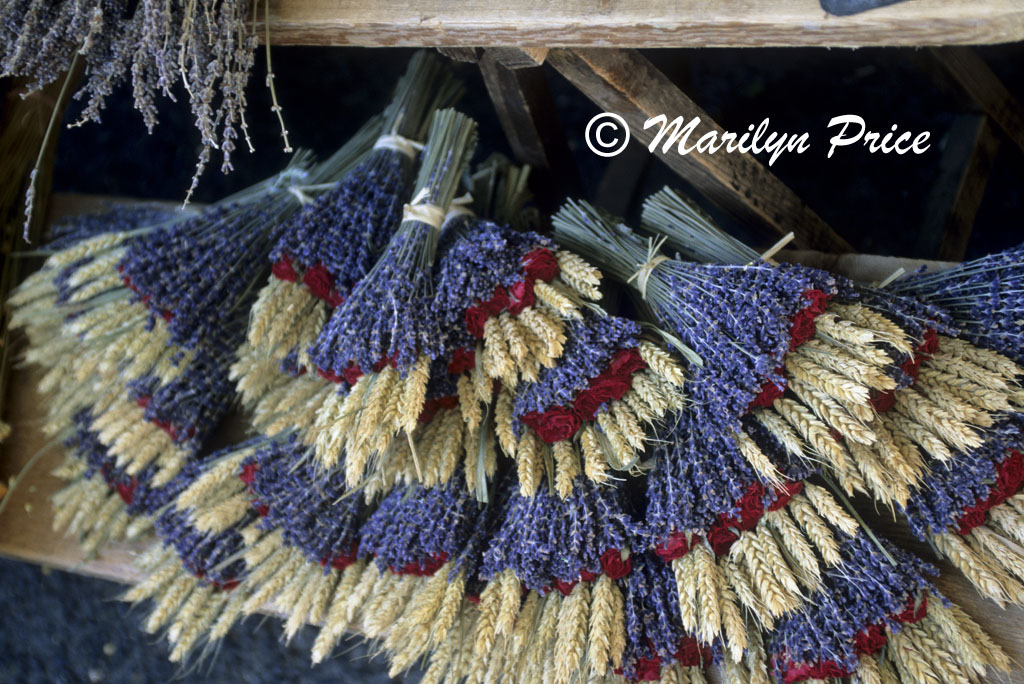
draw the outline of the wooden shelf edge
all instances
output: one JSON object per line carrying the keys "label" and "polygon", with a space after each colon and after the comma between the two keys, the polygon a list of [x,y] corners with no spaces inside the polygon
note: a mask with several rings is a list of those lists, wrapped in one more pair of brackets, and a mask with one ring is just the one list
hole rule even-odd
{"label": "wooden shelf edge", "polygon": [[817,0],[721,0],[713,4],[702,0],[605,0],[597,4],[583,0],[549,3],[527,0],[514,9],[481,0],[422,0],[414,4],[404,0],[382,0],[373,4],[354,0],[275,0],[270,5],[270,31],[272,44],[386,47],[434,46],[601,47],[667,48],[672,47],[764,47],[797,46],[851,47],[876,46],[922,46],[1007,43],[1024,40],[1024,5],[1013,0],[912,0],[843,18],[824,13]]}

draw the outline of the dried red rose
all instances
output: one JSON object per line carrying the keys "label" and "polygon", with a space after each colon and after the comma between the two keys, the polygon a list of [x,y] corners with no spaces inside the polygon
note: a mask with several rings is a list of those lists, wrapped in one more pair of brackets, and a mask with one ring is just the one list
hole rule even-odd
{"label": "dried red rose", "polygon": [[293,266],[292,257],[286,253],[277,261],[272,265],[272,273],[277,279],[292,282],[297,282],[298,276]]}
{"label": "dried red rose", "polygon": [[663,561],[668,562],[684,556],[700,541],[701,537],[695,534],[691,542],[687,533],[681,532],[675,532],[663,543],[655,548],[655,552]]}
{"label": "dried red rose", "polygon": [[475,350],[471,348],[459,348],[454,350],[451,361],[448,366],[448,372],[453,375],[458,375],[464,372],[472,369],[475,365]]}
{"label": "dried red rose", "polygon": [[503,312],[509,305],[509,297],[505,288],[501,285],[497,285],[492,296],[484,305],[486,309],[492,316],[496,316]]}
{"label": "dried red rose", "polygon": [[532,279],[529,278],[515,283],[509,288],[509,293],[513,299],[508,308],[510,314],[515,316],[522,312],[523,309],[533,306],[535,302],[534,288]]}
{"label": "dried red rose", "polygon": [[739,539],[738,534],[732,529],[726,526],[715,525],[708,533],[707,538],[712,550],[717,557],[726,554],[734,543]]}
{"label": "dried red rose", "polygon": [[552,280],[558,275],[560,271],[557,260],[552,252],[545,248],[536,248],[522,257],[521,262],[523,265],[523,269],[528,276],[547,282]]}
{"label": "dried red rose", "polygon": [[571,438],[580,428],[581,422],[578,416],[570,409],[563,407],[553,407],[542,413],[534,411],[526,414],[521,418],[522,422],[535,430],[544,442],[551,444]]}
{"label": "dried red rose", "polygon": [[314,296],[325,301],[331,298],[331,293],[333,286],[333,278],[322,264],[318,264],[307,270],[303,277],[302,282]]}
{"label": "dried red rose", "polygon": [[878,652],[886,645],[887,639],[884,630],[881,625],[873,624],[864,629],[855,636],[854,642],[855,650],[858,655],[872,655]]}
{"label": "dried red rose", "polygon": [[628,575],[632,568],[631,563],[631,557],[627,552],[624,559],[622,552],[617,549],[607,549],[600,559],[602,569],[607,576],[614,580],[620,579]]}
{"label": "dried red rose", "polygon": [[467,331],[475,337],[481,340],[484,336],[484,329],[486,322],[490,316],[486,308],[482,306],[475,306],[468,308],[465,312],[465,322]]}

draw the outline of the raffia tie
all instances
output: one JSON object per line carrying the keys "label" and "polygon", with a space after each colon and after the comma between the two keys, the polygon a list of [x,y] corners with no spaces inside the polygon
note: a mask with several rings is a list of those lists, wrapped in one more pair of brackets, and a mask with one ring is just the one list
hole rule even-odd
{"label": "raffia tie", "polygon": [[429,225],[436,230],[440,231],[444,223],[446,215],[445,209],[427,202],[429,195],[429,190],[425,187],[414,197],[410,203],[403,205],[403,221],[417,221]]}
{"label": "raffia tie", "polygon": [[445,216],[444,221],[445,227],[451,221],[459,217],[464,216],[477,216],[470,206],[473,200],[471,193],[466,193],[463,196],[453,199]]}
{"label": "raffia tie", "polygon": [[411,139],[392,133],[380,136],[375,143],[373,149],[388,149],[397,151],[405,155],[411,159],[415,159],[419,153],[424,148],[423,144]]}
{"label": "raffia tie", "polygon": [[648,259],[644,263],[638,264],[638,270],[626,281],[631,283],[634,279],[637,281],[636,286],[645,301],[647,298],[646,292],[649,279],[655,268],[662,263],[670,260],[669,257],[658,254],[660,248],[667,238],[664,236],[656,242],[649,240],[648,255]]}

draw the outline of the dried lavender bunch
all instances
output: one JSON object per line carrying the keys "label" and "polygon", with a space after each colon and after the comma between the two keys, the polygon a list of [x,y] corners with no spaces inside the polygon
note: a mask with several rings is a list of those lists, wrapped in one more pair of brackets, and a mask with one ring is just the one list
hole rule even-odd
{"label": "dried lavender bunch", "polygon": [[790,345],[791,317],[810,304],[803,292],[816,289],[828,295],[836,292],[835,280],[823,272],[798,267],[778,268],[761,263],[745,267],[691,264],[659,255],[649,244],[620,223],[617,227],[586,204],[569,202],[554,219],[556,239],[601,264],[614,277],[623,282],[634,281],[660,324],[701,361],[692,368],[693,377],[687,388],[704,425],[732,431],[766,381],[783,382],[778,370]]}
{"label": "dried lavender bunch", "polygon": [[1008,658],[966,614],[939,594],[925,576],[936,572],[931,566],[883,541],[873,544],[862,534],[843,543],[841,552],[845,560],[841,570],[829,571],[824,578],[828,588],[817,602],[782,620],[766,638],[772,673],[779,681],[793,682],[854,676],[870,680],[873,676],[909,684],[937,677],[944,679],[965,679],[985,675],[986,666],[1005,671],[1009,666]]}
{"label": "dried lavender bunch", "polygon": [[[33,89],[41,88],[70,70],[76,58],[85,63],[85,82],[74,97],[85,102],[79,123],[99,121],[107,98],[114,89],[130,79],[137,108],[150,132],[157,123],[157,97],[161,95],[174,100],[173,89],[179,82],[186,88],[203,146],[189,193],[195,188],[214,148],[222,154],[221,171],[230,172],[237,139],[243,136],[252,152],[245,121],[246,98],[245,89],[253,64],[257,38],[248,24],[250,4],[241,0],[213,0],[206,2],[143,0],[133,4],[122,0],[13,0],[0,7],[0,45],[0,76],[29,78]],[[279,112],[273,87],[273,73],[267,74],[275,110]],[[282,130],[285,150],[290,152],[286,130]]]}
{"label": "dried lavender bunch", "polygon": [[314,427],[307,435],[307,442],[314,446],[317,460],[328,469],[334,468],[344,455],[347,485],[354,488],[361,480],[370,458],[387,452],[401,429],[411,436],[423,408],[432,362],[442,356],[442,338],[438,320],[430,306],[433,295],[431,277],[440,230],[460,177],[475,144],[475,122],[452,110],[440,110],[434,115],[413,201],[405,207],[403,223],[370,273],[360,281],[347,300],[336,309],[310,351],[313,362],[328,378],[350,378],[356,382],[347,394],[338,393],[327,399],[318,411]]}
{"label": "dried lavender bunch", "polygon": [[424,487],[420,485],[394,489],[381,501],[379,506],[362,527],[360,534],[360,548],[363,553],[372,554],[378,567],[398,574],[431,575],[448,561],[461,555],[480,520],[483,508],[466,489],[462,477],[453,477],[447,484],[437,487]]}
{"label": "dried lavender bunch", "polygon": [[[308,337],[319,335],[330,309],[336,308],[348,295],[352,288],[369,272],[401,223],[403,204],[409,200],[416,161],[433,112],[454,103],[461,93],[461,87],[435,58],[422,51],[414,55],[387,108],[365,131],[372,134],[372,150],[336,184],[295,216],[271,252],[273,279],[264,287],[253,310],[249,339],[252,346],[279,359],[290,351],[284,342],[292,342],[286,332],[294,327],[311,329]],[[297,345],[305,349],[313,340],[304,338]]]}
{"label": "dried lavender bunch", "polygon": [[403,378],[422,355],[432,360],[440,354],[440,333],[437,320],[430,314],[431,285],[430,276],[444,214],[454,195],[460,177],[475,145],[475,122],[452,110],[441,110],[434,115],[416,186],[416,195],[405,211],[402,224],[369,274],[361,280],[344,304],[337,308],[314,347],[313,358],[318,367],[340,376],[351,363],[367,371],[383,360],[396,363]]}
{"label": "dried lavender bunch", "polygon": [[673,667],[687,668],[683,672],[702,669],[720,654],[720,646],[702,646],[684,629],[679,619],[680,611],[678,597],[673,588],[675,583],[671,568],[651,553],[634,553],[632,560],[632,570],[621,583],[623,587],[626,644],[622,657],[622,674],[631,681],[651,681],[670,677],[664,671]]}
{"label": "dried lavender bunch", "polygon": [[532,497],[514,493],[507,502],[501,527],[490,541],[480,571],[482,578],[491,579],[510,569],[528,589],[547,592],[559,582],[559,589],[568,594],[576,582],[588,577],[592,580],[604,571],[603,558],[610,552],[628,552],[633,539],[643,532],[629,514],[624,494],[617,488],[597,485],[581,477],[577,479],[568,498],[562,499],[542,486]]}
{"label": "dried lavender bunch", "polygon": [[1006,355],[1020,363],[1024,363],[1024,322],[1024,244],[1013,248],[964,263],[952,269],[936,273],[910,275],[889,285],[890,290],[905,295],[912,296],[948,311],[966,339],[978,346],[994,350]]}
{"label": "dried lavender bunch", "polygon": [[346,495],[342,478],[338,476],[325,477],[318,472],[307,448],[293,437],[281,442],[273,442],[257,450],[252,459],[243,464],[255,507],[261,512],[261,527],[265,530],[282,529],[284,543],[301,550],[310,562],[337,567],[343,563],[353,561],[359,550],[359,531],[367,511],[361,496]]}

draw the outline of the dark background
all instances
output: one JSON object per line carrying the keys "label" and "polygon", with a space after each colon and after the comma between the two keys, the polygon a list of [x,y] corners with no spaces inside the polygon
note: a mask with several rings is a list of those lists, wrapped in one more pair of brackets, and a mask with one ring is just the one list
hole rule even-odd
{"label": "dark background", "polygon": [[[811,133],[812,151],[804,155],[784,155],[771,169],[858,250],[869,253],[912,255],[929,191],[935,181],[945,136],[962,105],[952,94],[940,88],[917,67],[923,52],[906,49],[826,50],[822,49],[664,50],[647,55],[668,73],[677,74],[689,95],[726,129],[741,130],[770,116],[773,130]],[[142,613],[115,601],[119,588],[113,584],[0,560],[0,682],[145,682],[170,680],[228,682],[286,681],[385,682],[381,660],[369,660],[365,646],[355,646],[315,669],[309,667],[309,648],[315,633],[307,627],[289,647],[279,643],[280,622],[254,619],[236,628],[214,656],[183,670],[167,662],[167,645],[141,631]],[[155,134],[147,135],[126,87],[109,100],[102,125],[88,125],[61,133],[55,171],[55,191],[180,200],[188,187],[198,151],[198,137],[183,92],[177,105],[165,101]],[[410,53],[406,50],[275,48],[273,54],[278,92],[293,144],[327,154],[346,140],[367,117],[382,108]],[[235,152],[235,173],[222,177],[216,155],[201,182],[194,199],[208,202],[275,173],[285,164],[277,121],[270,111],[263,59],[259,58],[250,83],[248,117],[257,153]],[[972,235],[968,257],[1007,247],[1022,241],[1024,154],[1004,138]],[[825,159],[828,119],[847,112],[861,115],[878,131],[897,123],[901,130],[932,131],[932,149],[922,156],[873,156],[860,149],[844,148],[831,160]],[[587,194],[592,197],[609,162],[592,154],[582,142],[583,127],[598,110],[550,68],[545,70]],[[454,65],[468,86],[461,108],[479,120],[482,145],[478,155],[509,150],[474,65]],[[979,52],[1019,100],[1024,98],[1024,45],[979,48]],[[651,161],[644,170],[637,200],[667,184],[685,187],[661,162]],[[635,221],[640,202],[635,201],[628,214]],[[69,119],[79,110],[73,102]]]}

